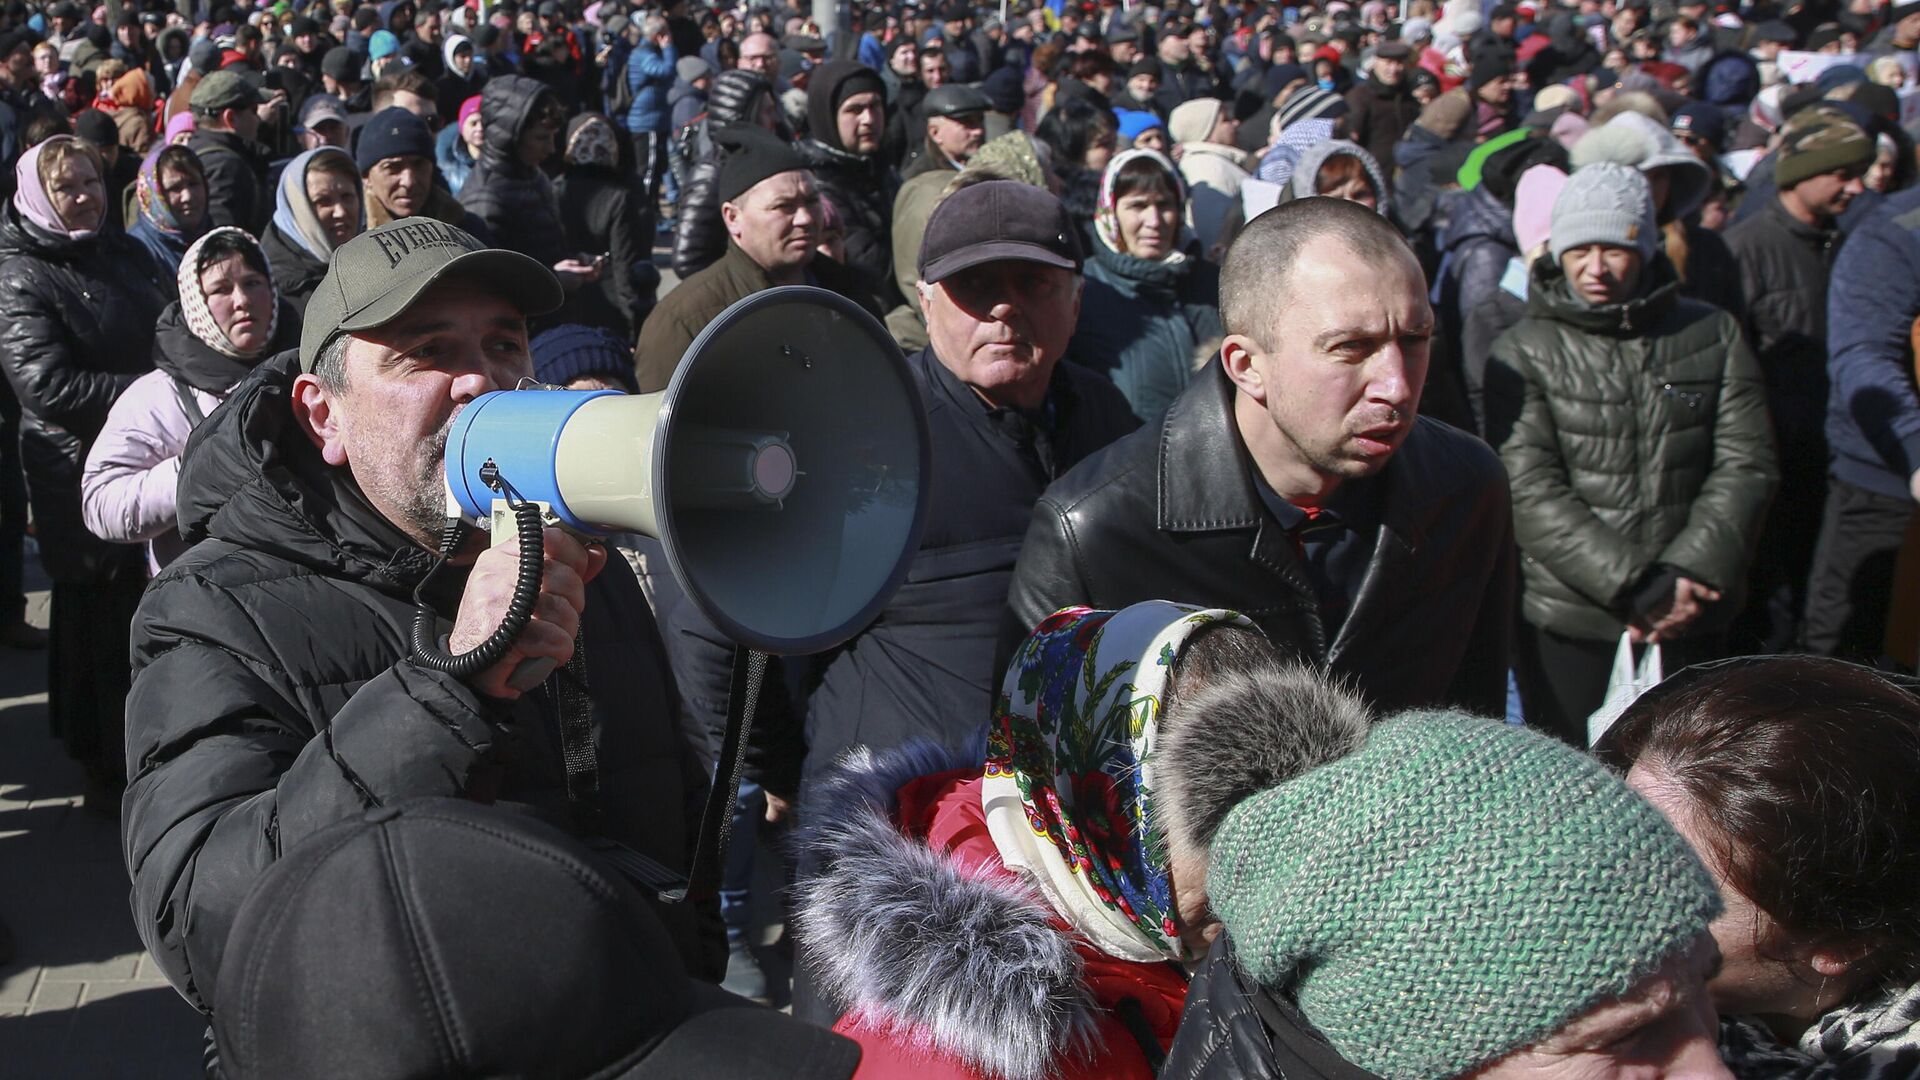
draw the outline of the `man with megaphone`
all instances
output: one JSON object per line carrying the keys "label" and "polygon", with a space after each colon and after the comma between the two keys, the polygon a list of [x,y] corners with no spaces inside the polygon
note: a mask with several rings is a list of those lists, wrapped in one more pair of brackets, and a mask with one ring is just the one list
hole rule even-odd
{"label": "man with megaphone", "polygon": [[[340,246],[309,304],[300,349],[262,364],[198,430],[184,457],[178,490],[182,533],[196,545],[150,585],[132,631],[134,682],[128,705],[129,784],[123,826],[137,928],[174,987],[203,1011],[213,1002],[228,931],[251,886],[279,856],[324,827],[375,806],[430,795],[520,804],[578,833],[607,838],[670,868],[688,865],[705,776],[676,723],[673,693],[657,628],[626,562],[550,527],[531,618],[498,662],[466,680],[409,659],[416,599],[427,605],[442,648],[458,653],[496,632],[515,592],[518,548],[468,543],[433,573],[448,512],[442,453],[455,418],[475,398],[532,376],[525,320],[559,307],[563,292],[548,268],[437,221],[415,218],[376,228]],[[693,974],[717,979],[726,947],[711,908],[683,903],[658,910]],[[559,733],[565,723],[590,724],[594,797],[582,800]],[[540,684],[508,683],[524,661],[571,662]]]}

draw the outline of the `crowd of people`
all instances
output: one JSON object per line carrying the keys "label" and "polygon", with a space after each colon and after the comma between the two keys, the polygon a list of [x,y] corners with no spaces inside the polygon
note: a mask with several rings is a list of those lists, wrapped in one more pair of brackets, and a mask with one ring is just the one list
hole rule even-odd
{"label": "crowd of people", "polygon": [[[209,1075],[793,1075],[891,1077],[1557,1077],[1920,1078],[1920,389],[1920,0],[1196,0],[842,5],[834,18],[752,0],[126,2],[7,2],[0,30],[0,645],[46,651],[52,730],[85,771],[87,808],[121,820],[135,923],[161,971],[209,1023]],[[516,597],[518,543],[447,551],[443,455],[452,418],[480,393],[522,385],[660,392],[715,317],[749,295],[800,284],[838,293],[898,344],[925,408],[927,515],[904,581],[869,625],[832,651],[771,661],[716,895],[661,896],[633,866],[687,867],[736,695],[735,645],[681,590],[647,537],[604,544],[549,528],[532,620],[478,676],[415,661],[416,604],[456,654],[491,637]],[[25,620],[28,539],[52,585],[49,630]],[[789,989],[754,922],[771,906],[794,962]]]}

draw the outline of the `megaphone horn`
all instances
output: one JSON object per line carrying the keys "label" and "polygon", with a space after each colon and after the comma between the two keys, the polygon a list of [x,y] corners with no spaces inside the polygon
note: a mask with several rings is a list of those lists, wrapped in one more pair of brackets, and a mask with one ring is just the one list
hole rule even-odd
{"label": "megaphone horn", "polygon": [[705,328],[685,353],[666,391],[631,397],[613,391],[517,390],[483,394],[461,411],[448,435],[445,468],[450,492],[468,518],[488,520],[505,484],[520,499],[544,504],[562,525],[588,535],[637,531],[660,539],[675,577],[707,618],[742,646],[773,653],[813,653],[841,644],[871,621],[905,577],[926,516],[930,454],[924,410],[913,376],[885,328],[855,304],[826,290],[797,286],[770,289],[736,302]]}

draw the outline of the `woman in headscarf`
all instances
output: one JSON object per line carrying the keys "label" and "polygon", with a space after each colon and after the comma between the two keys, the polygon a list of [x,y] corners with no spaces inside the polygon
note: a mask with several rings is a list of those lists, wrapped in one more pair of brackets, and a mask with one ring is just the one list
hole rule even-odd
{"label": "woman in headscarf", "polygon": [[451,34],[442,43],[442,57],[446,72],[435,83],[437,102],[444,103],[441,108],[451,108],[457,102],[463,102],[480,94],[488,77],[485,65],[475,62],[475,51],[470,38],[460,34]]}
{"label": "woman in headscarf", "polygon": [[299,346],[300,314],[276,293],[265,253],[258,242],[241,228],[223,227],[212,230],[189,246],[178,270],[178,299],[161,312],[155,332],[154,370],[135,380],[114,404],[87,457],[81,483],[82,510],[88,530],[100,538],[121,543],[148,543],[148,569],[156,573],[186,548],[176,530],[175,492],[181,455],[190,432],[262,358]]}
{"label": "woman in headscarf", "polygon": [[320,147],[295,156],[282,173],[276,192],[276,209],[261,244],[280,294],[303,313],[308,298],[324,276],[333,250],[365,229],[363,182],[351,156],[337,147]]}
{"label": "woman in headscarf", "polygon": [[147,575],[137,552],[95,539],[82,524],[79,493],[81,463],[116,397],[149,368],[155,322],[167,299],[152,260],[122,230],[107,227],[103,161],[94,147],[72,136],[57,136],[31,147],[16,163],[16,193],[0,215],[0,364],[21,403],[20,449],[41,559],[52,584],[49,710],[53,728],[86,770],[88,807],[115,815],[124,780],[124,701],[129,685],[127,635]]}
{"label": "woman in headscarf", "polygon": [[568,250],[608,255],[609,266],[598,280],[569,293],[565,321],[603,327],[631,340],[654,305],[658,274],[651,264],[651,223],[630,197],[629,175],[619,167],[621,143],[613,124],[603,115],[588,113],[575,117],[568,126],[564,148],[565,170],[555,188]]}
{"label": "woman in headscarf", "polygon": [[206,230],[208,199],[203,167],[196,154],[184,145],[162,144],[151,149],[142,162],[135,183],[135,204],[138,218],[127,232],[150,253],[167,283],[172,281],[186,247]]}
{"label": "woman in headscarf", "polygon": [[1094,224],[1096,243],[1087,262],[1079,321],[1069,351],[1080,362],[1110,376],[1143,422],[1154,423],[1192,379],[1193,372],[1212,354],[1223,334],[1218,311],[1218,269],[1198,256],[1197,244],[1182,224],[1186,191],[1175,164],[1157,152],[1132,148],[1115,156],[1104,173]]}
{"label": "woman in headscarf", "polygon": [[[1115,612],[1069,607],[1046,620],[1026,639],[1006,674],[983,749],[955,756],[924,743],[851,757],[808,796],[810,822],[800,856],[818,869],[803,878],[796,915],[799,945],[821,988],[845,1014],[836,1029],[862,1043],[861,1076],[943,1080],[1151,1077],[1174,1033],[1185,999],[1184,965],[1200,958],[1214,930],[1203,887],[1205,868],[1167,854],[1184,850],[1177,813],[1205,754],[1176,752],[1194,695],[1231,696],[1260,728],[1246,733],[1258,745],[1277,742],[1289,720],[1233,691],[1293,674],[1251,622],[1234,613],[1149,601]],[[1253,764],[1255,788],[1277,780]]]}

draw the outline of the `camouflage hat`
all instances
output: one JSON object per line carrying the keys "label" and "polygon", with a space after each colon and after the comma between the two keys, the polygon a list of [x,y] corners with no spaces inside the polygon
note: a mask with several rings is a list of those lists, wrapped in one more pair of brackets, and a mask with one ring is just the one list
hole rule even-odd
{"label": "camouflage hat", "polygon": [[1775,171],[1776,187],[1783,192],[1810,178],[1839,170],[1865,170],[1874,160],[1877,149],[1875,140],[1840,110],[1816,106],[1796,114],[1785,126]]}

